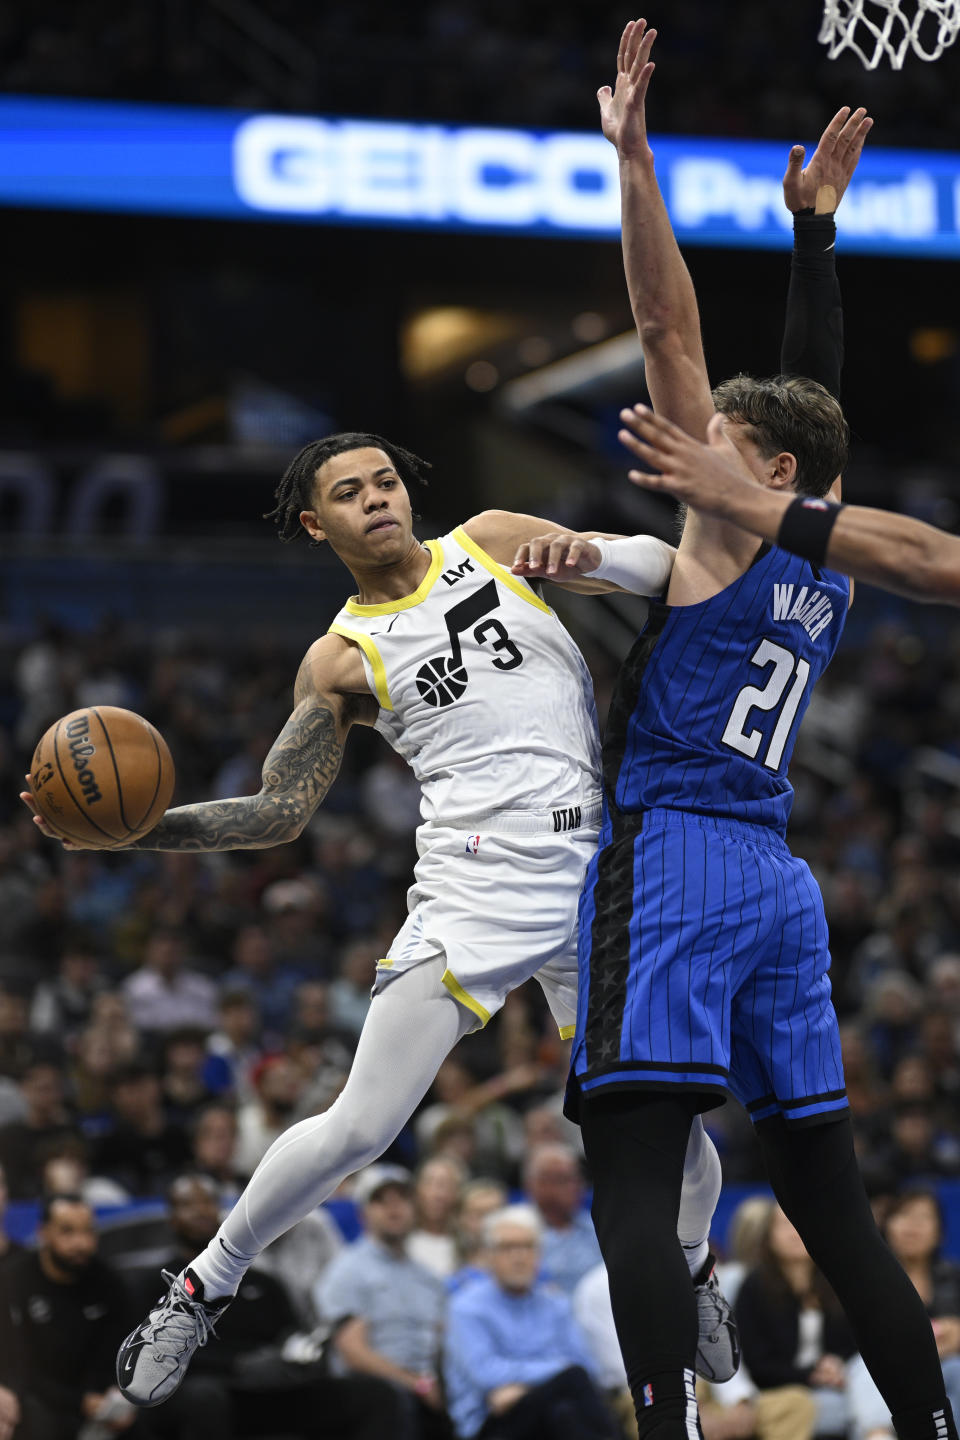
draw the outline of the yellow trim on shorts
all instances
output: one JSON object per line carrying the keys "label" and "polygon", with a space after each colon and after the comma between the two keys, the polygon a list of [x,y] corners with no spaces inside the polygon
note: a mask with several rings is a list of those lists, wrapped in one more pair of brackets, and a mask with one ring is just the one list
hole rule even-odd
{"label": "yellow trim on shorts", "polygon": [[457,980],[451,971],[446,969],[440,980],[453,996],[457,1000],[479,1018],[484,1026],[490,1021],[491,1016],[484,1006],[467,992]]}
{"label": "yellow trim on shorts", "polygon": [[501,582],[521,598],[547,614],[552,614],[550,607],[541,599],[526,581],[512,574],[478,545],[467,533],[461,525],[452,531],[452,537],[458,543]]}
{"label": "yellow trim on shorts", "polygon": [[359,603],[354,596],[346,601],[345,608],[349,613],[357,616],[372,617],[390,614],[410,608],[422,602],[426,598],[439,575],[443,562],[443,550],[438,540],[429,540],[423,543],[431,556],[431,563],[421,583],[414,592],[395,601],[385,603],[365,605]]}
{"label": "yellow trim on shorts", "polygon": [[570,1039],[574,1037],[576,1030],[576,1024],[571,1024],[559,1027],[559,1035],[562,1040]]}
{"label": "yellow trim on shorts", "polygon": [[394,964],[394,960],[391,958],[380,958],[376,963],[376,969],[386,969],[391,968]]}
{"label": "yellow trim on shorts", "polygon": [[330,625],[328,633],[334,633],[356,644],[363,652],[371,667],[377,698],[382,709],[391,711],[394,709],[388,688],[384,663],[377,647],[372,638],[362,632],[350,630],[337,622]]}

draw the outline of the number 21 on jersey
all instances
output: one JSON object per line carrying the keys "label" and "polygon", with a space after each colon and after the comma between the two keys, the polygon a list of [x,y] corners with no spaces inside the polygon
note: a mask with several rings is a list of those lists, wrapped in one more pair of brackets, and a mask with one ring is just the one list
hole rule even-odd
{"label": "number 21 on jersey", "polygon": [[779,715],[762,760],[763,765],[772,771],[779,770],[788,738],[799,708],[810,673],[810,664],[786,648],[765,638],[751,657],[751,663],[761,668],[773,667],[763,685],[750,684],[743,687],[737,695],[722,736],[722,744],[752,759],[758,759],[764,732],[756,728],[749,728],[751,712],[757,710],[771,712],[779,709]]}

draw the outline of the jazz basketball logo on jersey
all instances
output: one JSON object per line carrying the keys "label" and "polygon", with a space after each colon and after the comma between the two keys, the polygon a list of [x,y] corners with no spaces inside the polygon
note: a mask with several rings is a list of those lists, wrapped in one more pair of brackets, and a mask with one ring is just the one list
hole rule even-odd
{"label": "jazz basketball logo on jersey", "polygon": [[492,661],[496,668],[505,671],[515,669],[523,663],[523,656],[500,621],[488,616],[501,605],[496,583],[493,579],[445,612],[445,622],[451,645],[451,653],[427,661],[418,671],[416,679],[419,693],[428,704],[435,707],[451,705],[465,693],[469,678],[462,654],[461,636],[472,628],[473,639],[479,645],[489,645],[496,654]]}

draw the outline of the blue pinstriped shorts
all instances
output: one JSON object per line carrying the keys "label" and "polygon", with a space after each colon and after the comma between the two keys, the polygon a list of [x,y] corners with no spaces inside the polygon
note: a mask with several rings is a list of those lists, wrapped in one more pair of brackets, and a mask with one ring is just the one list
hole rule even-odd
{"label": "blue pinstriped shorts", "polygon": [[793,856],[779,835],[766,827],[671,810],[652,810],[618,836],[608,821],[589,869],[580,905],[578,1018],[567,1110],[575,1114],[580,1097],[612,1089],[683,1089],[702,1093],[703,1108],[713,1108],[729,1091],[745,1105],[754,1122],[778,1113],[794,1124],[823,1122],[847,1110],[837,1022],[831,998],[827,927],[820,892],[806,863]]}

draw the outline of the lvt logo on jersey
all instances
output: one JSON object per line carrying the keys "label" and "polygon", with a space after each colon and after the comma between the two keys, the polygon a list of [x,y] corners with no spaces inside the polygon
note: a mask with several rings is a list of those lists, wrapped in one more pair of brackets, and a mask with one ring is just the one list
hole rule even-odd
{"label": "lvt logo on jersey", "polygon": [[816,640],[830,624],[835,616],[831,601],[818,590],[809,591],[807,586],[800,587],[794,599],[795,586],[791,583],[773,585],[773,614],[776,621],[797,622],[806,630],[812,640]]}

